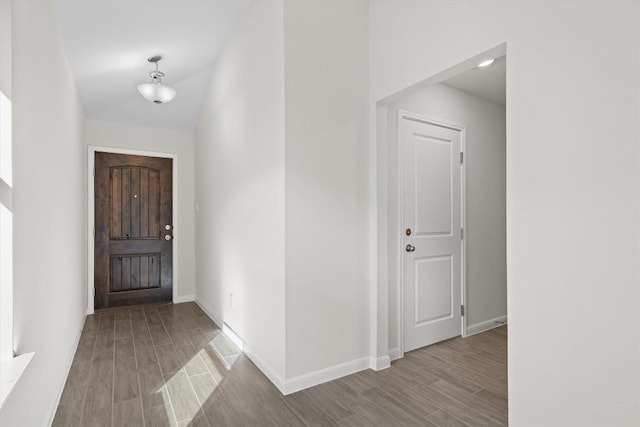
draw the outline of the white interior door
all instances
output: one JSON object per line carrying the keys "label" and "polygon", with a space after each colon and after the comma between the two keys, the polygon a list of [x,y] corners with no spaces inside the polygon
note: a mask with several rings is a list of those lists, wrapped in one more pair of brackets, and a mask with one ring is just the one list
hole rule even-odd
{"label": "white interior door", "polygon": [[402,173],[402,201],[403,241],[402,245],[404,336],[404,351],[408,351],[461,335],[461,262],[462,252],[461,191],[461,130],[417,120],[401,114],[399,122],[400,129],[399,136],[401,169]]}

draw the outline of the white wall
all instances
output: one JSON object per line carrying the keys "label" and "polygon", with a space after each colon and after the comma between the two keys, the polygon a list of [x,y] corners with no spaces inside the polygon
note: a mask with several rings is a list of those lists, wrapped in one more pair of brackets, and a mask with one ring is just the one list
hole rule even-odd
{"label": "white wall", "polygon": [[286,184],[286,310],[287,378],[292,378],[368,356],[368,291],[366,281],[366,168],[365,109],[367,93],[367,0],[343,1],[290,0],[285,2],[284,15],[285,34]]}
{"label": "white wall", "polygon": [[12,201],[12,189],[5,175],[5,168],[7,164],[7,157],[12,157],[11,153],[6,152],[5,138],[9,139],[7,130],[11,128],[9,111],[3,111],[6,107],[4,96],[8,99],[10,104],[11,96],[11,2],[7,0],[0,0],[0,92],[4,95],[0,101],[0,361],[13,357],[13,307],[12,260],[13,246],[12,237],[7,235],[12,232],[12,226],[9,220]]}
{"label": "white wall", "polygon": [[14,335],[17,353],[36,352],[36,356],[6,401],[0,413],[0,426],[41,426],[50,424],[84,320],[86,295],[85,274],[85,206],[84,183],[86,179],[84,148],[82,138],[82,111],[72,76],[62,50],[55,17],[49,1],[13,1],[12,6],[12,53],[13,148],[14,280]]}
{"label": "white wall", "polygon": [[[432,118],[458,123],[465,126],[465,172],[466,198],[465,202],[466,220],[466,288],[467,292],[466,321],[470,327],[507,315],[506,252],[506,176],[505,163],[506,149],[505,106],[443,85],[436,85],[413,93],[388,106],[388,207],[389,222],[396,225],[388,228],[388,242],[398,242],[397,141],[397,110],[401,109],[417,113]],[[398,255],[398,245],[390,244],[389,252],[389,348],[398,347],[398,304],[400,300],[397,283],[398,273],[397,259]]]}
{"label": "white wall", "polygon": [[373,0],[370,9],[371,117],[375,117],[374,102],[506,41],[509,61],[507,75],[507,244],[509,335],[509,411],[511,426],[537,426],[640,425],[639,362],[639,227],[639,79],[639,10],[637,1],[530,2]]}
{"label": "white wall", "polygon": [[[285,374],[284,213],[284,85],[283,0],[260,0],[250,7],[216,66],[196,132],[196,227],[197,302],[219,323],[227,323],[247,344],[249,352],[274,381],[281,382]],[[233,293],[233,306],[229,303]]]}
{"label": "white wall", "polygon": [[84,129],[85,135],[85,145],[90,146],[111,147],[167,154],[178,154],[178,161],[178,199],[173,202],[176,204],[178,216],[177,221],[174,225],[174,233],[177,237],[177,250],[174,250],[174,256],[177,256],[177,279],[175,285],[176,294],[174,296],[174,302],[193,300],[195,293],[195,250],[194,153],[194,133],[191,131],[162,129],[111,123],[93,120],[86,120]]}
{"label": "white wall", "polygon": [[11,57],[11,45],[12,41],[11,32],[11,0],[0,0],[0,53],[1,57],[0,66],[0,89],[7,97],[11,98],[11,68],[12,64]]}
{"label": "white wall", "polygon": [[[365,130],[367,55],[367,1],[361,0],[347,2],[287,1],[255,2],[217,65],[197,130],[196,157],[197,214],[198,300],[220,321],[224,321],[244,339],[252,356],[281,388],[285,381],[316,371],[368,357],[368,291],[366,283],[366,191],[366,168],[360,162],[366,151]],[[228,303],[233,292],[233,307]]]}

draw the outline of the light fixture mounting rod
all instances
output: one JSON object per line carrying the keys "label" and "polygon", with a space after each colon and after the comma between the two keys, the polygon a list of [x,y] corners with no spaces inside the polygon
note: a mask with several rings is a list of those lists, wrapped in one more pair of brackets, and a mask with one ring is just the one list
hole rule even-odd
{"label": "light fixture mounting rod", "polygon": [[155,55],[148,58],[148,62],[156,64],[155,65],[155,71],[150,71],[149,74],[153,81],[159,83],[161,82],[163,77],[165,76],[164,73],[160,72],[158,62],[162,59],[162,55]]}

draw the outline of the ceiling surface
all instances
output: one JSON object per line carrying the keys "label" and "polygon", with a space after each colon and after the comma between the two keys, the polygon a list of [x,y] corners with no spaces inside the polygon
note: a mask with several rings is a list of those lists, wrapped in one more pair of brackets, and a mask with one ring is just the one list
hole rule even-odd
{"label": "ceiling surface", "polygon": [[453,77],[441,83],[449,86],[458,89],[467,93],[481,97],[502,105],[506,105],[506,56],[502,56],[495,59],[494,63],[486,67],[480,68],[474,68],[468,71]]}
{"label": "ceiling surface", "polygon": [[[61,26],[60,31],[68,59],[87,117],[92,119],[155,127],[193,130],[198,118],[216,59],[228,41],[250,0],[52,0]],[[151,81],[148,74],[154,67],[146,58],[158,54],[164,56],[158,68],[166,74],[163,83],[176,89],[177,95],[171,103],[156,105],[146,100],[137,92],[137,85]]]}
{"label": "ceiling surface", "polygon": [[[215,61],[230,38],[237,23],[251,0],[53,0],[60,25],[60,31],[68,59],[87,118],[144,126],[179,129],[193,129],[197,122]],[[473,69],[447,80],[444,84],[500,104],[505,104],[506,59],[503,55],[488,67]],[[164,56],[158,67],[166,74],[163,83],[176,89],[177,94],[174,100],[166,104],[156,105],[143,98],[137,91],[137,85],[151,81],[147,73],[155,68],[146,58],[158,54]]]}

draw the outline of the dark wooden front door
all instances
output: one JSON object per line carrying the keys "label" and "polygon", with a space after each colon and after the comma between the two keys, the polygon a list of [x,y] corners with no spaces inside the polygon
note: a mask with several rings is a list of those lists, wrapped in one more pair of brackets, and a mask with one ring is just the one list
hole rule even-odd
{"label": "dark wooden front door", "polygon": [[95,157],[95,267],[94,285],[96,290],[95,309],[172,300],[172,159],[96,152]]}

